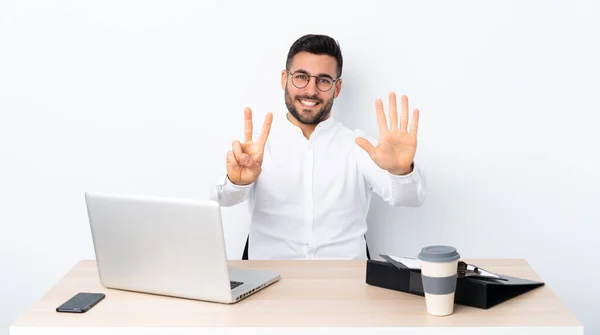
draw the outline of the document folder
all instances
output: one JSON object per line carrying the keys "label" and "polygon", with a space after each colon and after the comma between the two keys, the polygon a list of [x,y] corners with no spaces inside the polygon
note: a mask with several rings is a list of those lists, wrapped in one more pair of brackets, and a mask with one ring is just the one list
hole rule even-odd
{"label": "document folder", "polygon": [[[544,285],[542,282],[507,276],[502,275],[502,280],[490,278],[466,277],[458,278],[455,296],[455,304],[464,305],[484,309],[488,309],[503,302]],[[417,295],[424,296],[421,274],[421,269],[399,268],[388,262],[376,260],[367,260],[366,273],[366,283],[370,285]]]}

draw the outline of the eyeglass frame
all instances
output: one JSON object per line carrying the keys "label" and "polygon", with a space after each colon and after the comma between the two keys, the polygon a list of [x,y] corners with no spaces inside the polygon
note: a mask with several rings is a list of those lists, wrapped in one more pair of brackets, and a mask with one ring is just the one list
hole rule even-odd
{"label": "eyeglass frame", "polygon": [[[306,72],[302,70],[299,70],[293,73],[288,69],[286,67],[286,71],[290,74],[291,78],[291,81],[295,88],[302,89],[308,86],[310,82],[310,78],[313,77],[317,80],[320,78],[327,78],[327,79],[331,78],[333,81],[330,88],[324,91],[319,88],[317,83],[316,85],[317,89],[322,92],[329,92],[341,78],[341,77],[334,79],[328,76],[327,77],[323,76],[317,76],[311,75]],[[293,76],[297,73],[302,73],[308,76],[307,84],[305,86],[301,87],[296,86],[293,81]]]}

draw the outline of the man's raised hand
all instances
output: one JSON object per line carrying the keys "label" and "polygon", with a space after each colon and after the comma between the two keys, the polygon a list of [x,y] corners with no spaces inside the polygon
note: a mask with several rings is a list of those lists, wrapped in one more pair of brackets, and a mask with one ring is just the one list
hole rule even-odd
{"label": "man's raised hand", "polygon": [[233,184],[240,185],[247,185],[256,181],[262,170],[262,165],[265,146],[270,130],[273,118],[272,113],[267,113],[260,135],[256,141],[253,140],[253,134],[252,111],[248,106],[244,111],[244,142],[236,140],[232,142],[232,150],[227,153],[226,163],[227,173],[228,177]]}

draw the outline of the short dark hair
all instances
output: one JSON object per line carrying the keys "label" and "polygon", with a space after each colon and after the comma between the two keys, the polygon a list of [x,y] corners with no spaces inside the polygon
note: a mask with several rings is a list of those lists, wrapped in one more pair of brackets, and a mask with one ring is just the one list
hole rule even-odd
{"label": "short dark hair", "polygon": [[293,57],[300,52],[307,52],[318,55],[328,55],[334,57],[337,62],[337,67],[338,77],[342,75],[343,59],[340,47],[338,42],[332,38],[326,35],[321,35],[309,34],[301,37],[293,43],[289,50],[286,63],[286,68],[289,69],[291,65]]}

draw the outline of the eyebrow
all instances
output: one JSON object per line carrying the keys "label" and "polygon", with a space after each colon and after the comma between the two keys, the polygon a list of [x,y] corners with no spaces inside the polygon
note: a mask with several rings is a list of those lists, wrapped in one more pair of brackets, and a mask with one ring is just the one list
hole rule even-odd
{"label": "eyebrow", "polygon": [[[318,77],[325,77],[329,78],[333,80],[333,77],[330,75],[325,73],[321,73],[316,76]],[[311,74],[307,71],[302,69],[297,69],[299,70],[294,71],[294,73],[298,72],[303,73],[309,75]]]}

